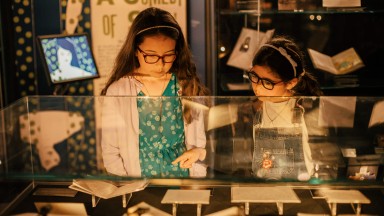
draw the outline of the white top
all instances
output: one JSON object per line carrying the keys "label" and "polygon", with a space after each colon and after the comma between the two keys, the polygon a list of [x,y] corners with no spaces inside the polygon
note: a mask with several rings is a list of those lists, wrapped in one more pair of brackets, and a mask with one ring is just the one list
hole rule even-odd
{"label": "white top", "polygon": [[[289,99],[288,101],[280,102],[263,102],[263,106],[262,119],[260,125],[254,125],[254,131],[258,128],[262,128],[285,127],[292,127],[293,125],[292,120],[294,107],[295,109],[296,99]],[[304,116],[300,114],[300,123],[296,123],[302,128],[302,134],[304,158],[307,171],[310,176],[313,172],[314,166],[312,158],[310,147],[308,141],[308,131],[304,120]],[[305,176],[303,176],[301,180],[307,180]]]}
{"label": "white top", "polygon": [[296,100],[292,99],[287,101],[281,102],[263,102],[263,110],[262,121],[260,127],[263,128],[284,127],[292,127],[292,123],[293,109],[295,105]]}

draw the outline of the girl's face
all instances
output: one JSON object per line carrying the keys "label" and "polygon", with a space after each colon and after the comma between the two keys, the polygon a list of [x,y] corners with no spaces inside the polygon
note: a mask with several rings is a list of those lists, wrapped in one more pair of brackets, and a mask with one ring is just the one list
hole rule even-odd
{"label": "girl's face", "polygon": [[149,36],[144,38],[144,40],[138,47],[136,54],[140,65],[137,72],[144,74],[155,77],[161,77],[165,75],[169,71],[173,64],[173,62],[176,58],[176,53],[175,49],[176,45],[176,41],[169,37],[162,35],[157,35],[153,36]]}
{"label": "girl's face", "polygon": [[57,54],[58,56],[58,60],[59,66],[66,66],[71,64],[72,58],[72,53],[70,51],[59,46]]}
{"label": "girl's face", "polygon": [[[285,100],[281,98],[263,98],[263,97],[286,96],[293,96],[292,92],[290,91],[296,84],[297,79],[293,79],[287,82],[282,82],[281,78],[276,75],[276,74],[272,72],[270,68],[266,66],[261,66],[255,65],[250,72],[255,74],[258,79],[257,83],[251,81],[253,90],[256,96],[261,96],[260,100],[266,100],[270,101],[277,102]],[[274,87],[271,89],[266,89],[271,87],[272,85]],[[267,87],[262,86],[264,81],[264,85]]]}

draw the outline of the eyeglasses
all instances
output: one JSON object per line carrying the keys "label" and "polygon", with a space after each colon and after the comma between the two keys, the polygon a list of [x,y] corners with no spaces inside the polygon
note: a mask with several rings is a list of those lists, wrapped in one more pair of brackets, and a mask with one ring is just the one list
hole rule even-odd
{"label": "eyeglasses", "polygon": [[148,54],[146,53],[138,47],[139,52],[143,55],[144,59],[145,62],[149,64],[153,64],[157,63],[161,58],[163,62],[164,63],[170,63],[174,62],[176,58],[176,54],[168,54],[161,56],[152,54]]}
{"label": "eyeglasses", "polygon": [[273,82],[268,79],[261,78],[255,73],[251,70],[247,72],[246,71],[246,75],[249,80],[254,83],[257,84],[261,81],[261,83],[264,88],[268,90],[272,90],[276,84],[278,84],[283,82],[285,81]]}

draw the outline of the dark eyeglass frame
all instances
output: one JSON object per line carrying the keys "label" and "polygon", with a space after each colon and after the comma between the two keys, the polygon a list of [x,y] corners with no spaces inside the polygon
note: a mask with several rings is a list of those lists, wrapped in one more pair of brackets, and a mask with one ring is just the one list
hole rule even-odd
{"label": "dark eyeglass frame", "polygon": [[[283,80],[278,82],[274,82],[268,79],[260,78],[256,73],[252,71],[252,68],[251,70],[246,72],[246,74],[249,80],[254,83],[257,84],[261,81],[262,86],[266,89],[269,90],[273,90],[274,86],[280,83],[281,83],[285,82]],[[268,86],[271,85],[271,87]]]}
{"label": "dark eyeglass frame", "polygon": [[[162,62],[165,63],[172,63],[176,60],[177,54],[178,53],[170,54],[166,54],[162,56],[161,56],[154,54],[150,54],[146,53],[138,47],[137,46],[138,51],[143,55],[144,59],[145,62],[149,64],[153,64],[157,63],[161,58],[162,60]],[[148,61],[147,57],[150,57],[148,56],[153,57],[157,57],[157,60],[155,61]],[[173,59],[169,61],[164,58],[168,57],[170,56],[173,56]]]}

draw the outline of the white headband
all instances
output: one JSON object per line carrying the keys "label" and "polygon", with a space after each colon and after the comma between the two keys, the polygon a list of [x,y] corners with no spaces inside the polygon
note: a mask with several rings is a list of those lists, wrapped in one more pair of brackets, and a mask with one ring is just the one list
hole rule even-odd
{"label": "white headband", "polygon": [[[278,51],[279,51],[279,53],[285,57],[290,63],[291,64],[294,71],[294,77],[296,77],[296,67],[298,66],[297,64],[287,52],[283,47],[278,47],[268,44],[264,44],[260,47],[264,47],[263,46],[272,48]],[[304,72],[299,75],[302,76],[306,73]],[[290,49],[291,51],[295,53],[294,51]]]}
{"label": "white headband", "polygon": [[138,35],[144,32],[152,29],[161,28],[167,28],[175,30],[177,33],[178,36],[179,34],[179,30],[177,28],[170,26],[161,25],[159,26],[154,26],[143,29],[139,31],[136,35]]}

